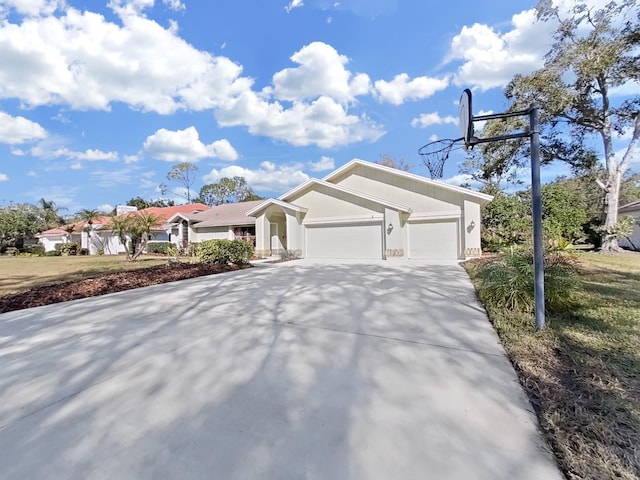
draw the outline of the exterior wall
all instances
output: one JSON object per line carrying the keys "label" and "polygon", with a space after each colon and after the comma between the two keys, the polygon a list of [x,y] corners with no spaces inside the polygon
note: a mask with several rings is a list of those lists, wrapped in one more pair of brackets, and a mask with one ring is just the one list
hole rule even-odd
{"label": "exterior wall", "polygon": [[39,238],[39,242],[45,250],[45,252],[54,251],[57,244],[63,244],[68,243],[68,237],[64,236],[59,237],[43,237]]}
{"label": "exterior wall", "polygon": [[191,237],[193,242],[200,242],[208,240],[223,239],[231,239],[233,235],[233,230],[230,226],[216,227],[211,227],[197,228],[197,224],[195,230],[195,236]]}
{"label": "exterior wall", "polygon": [[[619,245],[624,248],[633,249],[640,249],[640,225],[636,224],[632,234],[630,237],[631,243],[626,239],[619,239]],[[636,222],[640,221],[640,211],[634,211],[630,212],[619,213],[619,217],[624,216],[630,216],[636,219]]]}
{"label": "exterior wall", "polygon": [[462,240],[463,238],[462,250],[465,258],[473,257],[477,257],[481,255],[481,240],[480,236],[481,222],[480,205],[477,203],[465,200],[464,204],[462,222]]}
{"label": "exterior wall", "polygon": [[286,215],[287,249],[292,251],[296,251],[300,256],[302,253],[304,244],[303,241],[303,237],[302,216],[294,212],[287,212]]}
{"label": "exterior wall", "polygon": [[256,250],[255,254],[259,257],[264,256],[269,256],[271,252],[269,243],[270,241],[270,229],[269,222],[267,218],[266,212],[256,218]]}
{"label": "exterior wall", "polygon": [[375,169],[366,168],[358,166],[344,177],[336,179],[333,183],[376,197],[389,200],[412,208],[415,214],[434,212],[444,212],[462,208],[464,197],[462,193],[455,192],[424,184],[413,180]]}
{"label": "exterior wall", "polygon": [[401,212],[387,208],[385,210],[383,228],[383,233],[385,240],[384,248],[386,258],[392,258],[405,257],[407,252],[406,247],[406,235],[407,231],[406,224],[403,220]]}
{"label": "exterior wall", "polygon": [[302,223],[309,223],[309,221],[335,218],[336,219],[355,219],[374,218],[383,212],[385,208],[375,203],[355,196],[318,186],[316,189],[307,192],[294,200],[295,205],[303,207],[309,210]]}

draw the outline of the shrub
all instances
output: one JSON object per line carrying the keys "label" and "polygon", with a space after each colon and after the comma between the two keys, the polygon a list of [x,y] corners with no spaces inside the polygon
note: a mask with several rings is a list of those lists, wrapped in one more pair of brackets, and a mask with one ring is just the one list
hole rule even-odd
{"label": "shrub", "polygon": [[74,243],[67,243],[65,244],[56,244],[56,248],[55,246],[56,251],[60,253],[60,255],[65,256],[73,256],[78,254],[79,247],[78,244]]}
{"label": "shrub", "polygon": [[[493,260],[483,263],[478,266],[482,283],[480,291],[480,297],[484,304],[489,307],[524,313],[532,313],[534,309],[534,275],[533,256],[530,251],[520,251],[513,253],[504,254]],[[545,255],[545,269],[544,273],[545,291],[545,306],[547,311],[554,312],[566,310],[573,305],[573,295],[579,284],[578,276],[574,260],[568,256],[557,252]]]}
{"label": "shrub", "polygon": [[19,249],[16,247],[7,247],[5,251],[6,255],[11,256],[15,256],[19,254]]}
{"label": "shrub", "polygon": [[45,254],[45,250],[43,245],[39,244],[36,244],[32,245],[28,245],[24,247],[24,253],[28,253],[33,255],[36,256],[42,256]]}
{"label": "shrub", "polygon": [[81,248],[78,254],[81,255],[89,255],[89,249],[85,248]]}
{"label": "shrub", "polygon": [[247,242],[240,240],[229,240],[221,239],[219,240],[211,240],[200,242],[197,248],[197,256],[201,262],[206,263],[226,264],[231,263],[239,265],[246,264],[253,257],[254,249],[253,245]]}
{"label": "shrub", "polygon": [[169,242],[153,242],[147,244],[146,249],[147,253],[150,254],[174,255],[176,250],[175,245]]}
{"label": "shrub", "polygon": [[56,250],[51,250],[53,251],[48,251],[44,253],[44,256],[50,257],[53,256],[60,256],[60,252]]}
{"label": "shrub", "polygon": [[290,260],[294,260],[300,258],[301,254],[300,250],[281,250],[280,252],[280,256],[281,260],[285,261]]}

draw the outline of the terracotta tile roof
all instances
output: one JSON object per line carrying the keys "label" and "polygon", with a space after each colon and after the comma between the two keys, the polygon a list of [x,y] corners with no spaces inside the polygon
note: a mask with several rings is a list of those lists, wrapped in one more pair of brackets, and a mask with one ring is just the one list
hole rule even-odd
{"label": "terracotta tile roof", "polygon": [[255,224],[255,218],[246,216],[246,212],[264,202],[264,200],[258,200],[239,203],[230,203],[212,207],[207,211],[187,216],[191,221],[195,223],[195,228],[222,226],[245,225]]}
{"label": "terracotta tile roof", "polygon": [[[191,204],[180,205],[169,207],[151,207],[137,211],[130,212],[124,215],[134,215],[141,212],[149,213],[159,217],[160,225],[152,230],[165,230],[167,220],[176,213],[190,214],[205,211],[211,207],[200,203],[189,203]],[[94,229],[100,230],[105,226],[109,224],[111,220],[111,216],[101,216],[93,221]],[[65,233],[61,228],[54,228],[42,232],[37,236],[49,236],[60,235],[60,233],[53,233],[58,231]],[[74,223],[74,232],[81,232],[87,224],[84,220]]]}
{"label": "terracotta tile roof", "polygon": [[59,228],[53,228],[39,233],[35,235],[36,238],[45,237],[57,237],[62,235],[66,235],[66,231]]}
{"label": "terracotta tile roof", "polygon": [[620,207],[619,208],[619,213],[623,213],[635,211],[640,211],[640,199],[635,201],[627,204]]}

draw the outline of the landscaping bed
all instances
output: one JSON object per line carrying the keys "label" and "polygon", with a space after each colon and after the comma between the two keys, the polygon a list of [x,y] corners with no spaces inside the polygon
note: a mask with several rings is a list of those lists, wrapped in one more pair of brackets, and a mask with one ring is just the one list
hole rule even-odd
{"label": "landscaping bed", "polygon": [[[605,255],[581,253],[574,258],[580,282],[571,308],[547,315],[548,328],[541,332],[534,329],[532,315],[496,307],[485,301],[485,307],[516,370],[561,468],[568,479],[640,479],[640,348],[640,254]],[[480,272],[483,261],[464,264],[482,298],[483,282]]]}
{"label": "landscaping bed", "polygon": [[95,296],[196,277],[238,270],[250,267],[250,265],[230,265],[191,263],[173,263],[171,264],[142,268],[132,271],[123,271],[101,275],[94,278],[38,286],[21,292],[0,297],[0,313]]}

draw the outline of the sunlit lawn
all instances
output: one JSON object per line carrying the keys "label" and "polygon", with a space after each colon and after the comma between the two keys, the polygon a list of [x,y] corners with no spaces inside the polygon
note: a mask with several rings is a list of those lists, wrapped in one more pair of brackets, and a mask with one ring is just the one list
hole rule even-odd
{"label": "sunlit lawn", "polygon": [[[570,312],[547,317],[549,327],[543,332],[536,332],[530,319],[509,312],[488,309],[489,314],[532,402],[538,413],[542,426],[563,469],[569,478],[609,478],[640,479],[640,253],[605,255],[594,253],[581,253],[577,256],[582,284],[576,307]],[[470,273],[478,288],[483,288],[471,268]]]}
{"label": "sunlit lawn", "polygon": [[127,262],[124,256],[77,256],[43,257],[14,257],[2,256],[0,260],[0,296],[23,291],[33,287],[72,280],[78,280],[95,277],[105,273],[149,267],[166,263],[167,259],[157,258],[142,258],[135,262]]}

